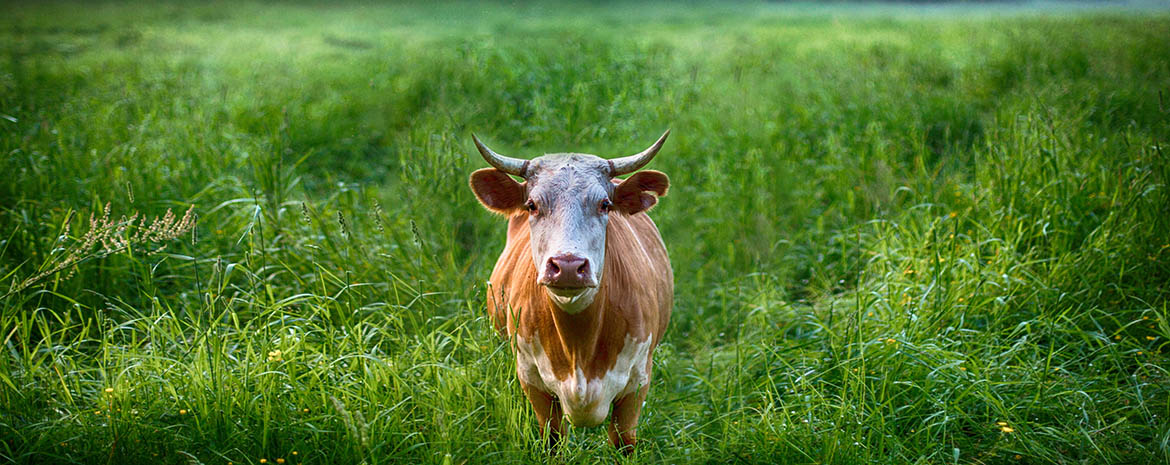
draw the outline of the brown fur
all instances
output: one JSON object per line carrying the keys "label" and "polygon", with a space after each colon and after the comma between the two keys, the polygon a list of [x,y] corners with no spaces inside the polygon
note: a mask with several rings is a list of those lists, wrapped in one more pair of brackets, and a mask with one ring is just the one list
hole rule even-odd
{"label": "brown fur", "polygon": [[[673,297],[673,274],[657,229],[650,217],[643,213],[632,215],[612,214],[607,229],[605,268],[600,289],[591,306],[575,316],[556,310],[537,280],[537,271],[532,262],[529,244],[527,214],[519,213],[510,218],[506,245],[491,276],[491,289],[488,307],[498,331],[505,336],[516,335],[528,339],[537,332],[559,379],[565,379],[579,367],[591,378],[600,377],[612,367],[628,333],[638,340],[644,340],[649,333],[654,335],[651,351],[660,340],[669,321]],[[641,256],[643,247],[650,261]]]}
{"label": "brown fur", "polygon": [[[606,232],[605,265],[600,288],[591,305],[579,314],[571,315],[557,309],[537,282],[537,271],[531,259],[527,212],[517,212],[510,217],[506,245],[491,275],[488,308],[497,329],[505,337],[519,336],[529,340],[537,333],[558,379],[565,380],[579,368],[591,379],[600,378],[612,368],[628,334],[641,342],[653,334],[646,370],[651,373],[653,352],[667,328],[673,301],[673,274],[665,248],[655,224],[645,212],[631,215],[614,212],[610,217]],[[608,434],[611,443],[625,453],[631,452],[635,443],[635,429],[649,386],[643,386],[627,396],[615,399]],[[532,404],[543,429],[554,444],[562,431],[561,410],[558,400],[521,381],[522,388]]]}
{"label": "brown fur", "polygon": [[[665,174],[647,169],[622,180],[607,176],[614,163],[586,154],[554,154],[529,161],[524,183],[517,182],[503,172],[490,168],[474,171],[469,182],[478,199],[488,209],[509,218],[507,240],[490,279],[488,309],[498,332],[508,338],[538,339],[555,377],[564,382],[578,372],[590,380],[602,379],[613,368],[628,339],[641,343],[651,339],[645,369],[647,383],[651,374],[653,352],[667,328],[673,302],[673,275],[665,248],[655,224],[646,213],[668,189],[669,180]],[[605,186],[612,203],[602,239],[600,228],[593,230],[553,229],[554,239],[573,238],[596,241],[592,253],[598,253],[604,238],[604,256],[596,259],[604,263],[598,287],[589,306],[574,314],[557,307],[539,283],[540,274],[532,256],[544,257],[550,229],[559,225],[543,215],[574,213],[557,207],[557,202],[588,201],[599,192],[590,182],[613,183]],[[635,391],[612,400],[609,436],[612,443],[625,453],[632,451],[638,419],[649,385],[643,385]],[[534,410],[543,430],[554,443],[562,430],[562,405],[545,387],[528,384],[522,377],[520,385]],[[536,222],[535,234],[530,228],[530,220]],[[587,212],[585,218],[595,215],[606,213]]]}

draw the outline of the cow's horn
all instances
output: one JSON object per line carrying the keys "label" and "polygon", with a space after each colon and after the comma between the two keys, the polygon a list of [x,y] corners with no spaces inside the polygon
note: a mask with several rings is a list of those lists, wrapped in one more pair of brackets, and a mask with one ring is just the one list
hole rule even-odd
{"label": "cow's horn", "polygon": [[506,173],[517,176],[523,177],[528,165],[529,161],[515,158],[507,157],[496,153],[487,147],[472,133],[473,139],[477,149],[485,160],[494,167]]}
{"label": "cow's horn", "polygon": [[637,154],[625,157],[609,160],[611,171],[610,176],[617,176],[631,173],[639,169],[651,161],[660,149],[670,133],[668,129],[654,144],[645,150]]}

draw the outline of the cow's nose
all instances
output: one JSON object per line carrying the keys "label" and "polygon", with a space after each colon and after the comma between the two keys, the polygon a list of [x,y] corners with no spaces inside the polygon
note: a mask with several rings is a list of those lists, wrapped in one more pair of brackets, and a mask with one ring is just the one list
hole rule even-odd
{"label": "cow's nose", "polygon": [[588,259],[570,254],[562,254],[548,259],[544,275],[543,283],[554,287],[571,288],[586,287],[590,285],[590,269]]}

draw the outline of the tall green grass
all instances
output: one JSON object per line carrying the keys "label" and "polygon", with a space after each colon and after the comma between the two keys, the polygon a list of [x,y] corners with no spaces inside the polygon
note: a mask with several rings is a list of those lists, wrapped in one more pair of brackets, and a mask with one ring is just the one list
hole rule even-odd
{"label": "tall green grass", "polygon": [[[0,26],[0,351],[0,460],[22,463],[537,463],[1164,463],[1170,460],[1170,381],[1163,347],[1170,335],[1170,175],[1164,147],[1170,136],[1170,16],[1160,12],[996,10],[754,4],[530,4],[306,5],[56,4],[6,6]],[[633,458],[618,457],[599,430],[573,430],[555,457],[546,458],[527,402],[516,384],[512,356],[485,318],[482,287],[504,240],[504,222],[478,206],[466,185],[467,174],[483,165],[469,143],[473,129],[504,154],[528,157],[561,150],[626,156],[669,127],[674,135],[652,166],[671,175],[672,191],[654,211],[676,273],[676,308],[657,363]],[[193,210],[198,226],[166,241],[141,241],[113,254],[79,246],[107,204],[112,217]],[[44,273],[70,253],[80,262],[57,273]]]}

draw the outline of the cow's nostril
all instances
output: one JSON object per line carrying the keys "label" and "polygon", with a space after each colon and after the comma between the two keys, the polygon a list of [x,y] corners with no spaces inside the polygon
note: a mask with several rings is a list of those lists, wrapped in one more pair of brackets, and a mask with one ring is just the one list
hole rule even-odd
{"label": "cow's nostril", "polygon": [[588,272],[589,268],[589,264],[587,260],[585,260],[577,269],[578,276],[579,275],[584,275]]}
{"label": "cow's nostril", "polygon": [[548,264],[548,271],[552,274],[558,274],[560,271],[560,269],[555,262],[550,260]]}

